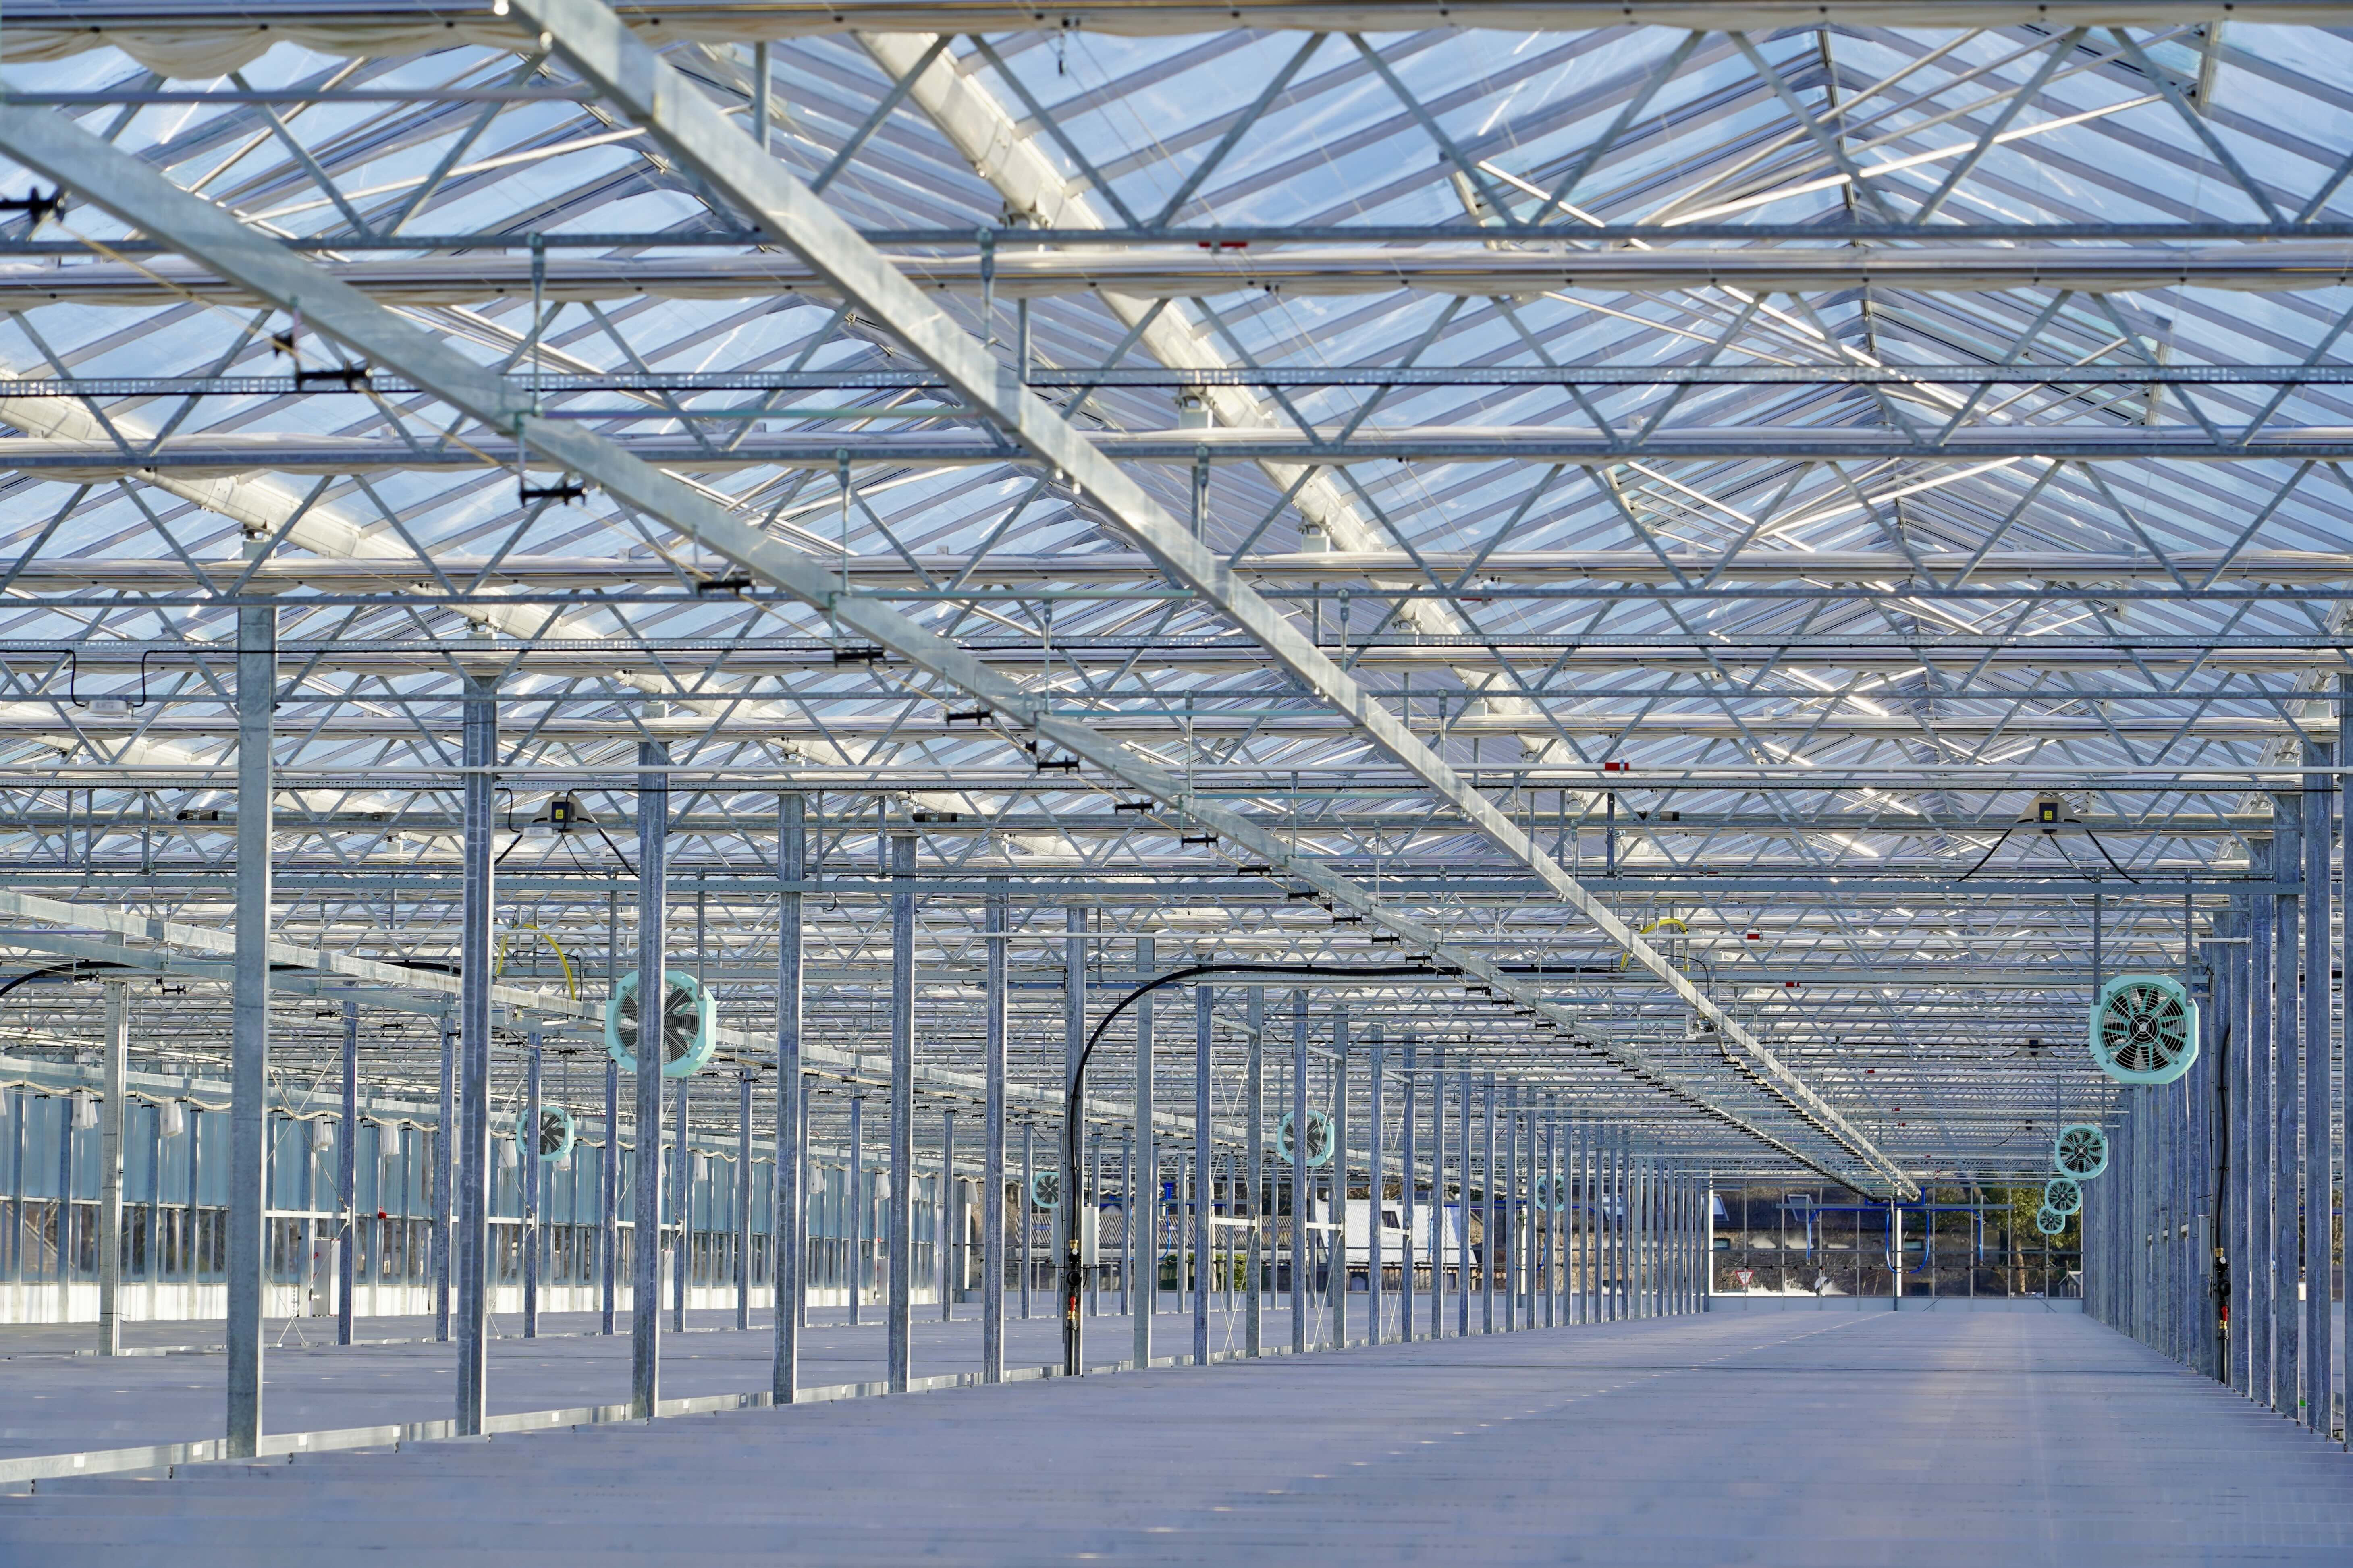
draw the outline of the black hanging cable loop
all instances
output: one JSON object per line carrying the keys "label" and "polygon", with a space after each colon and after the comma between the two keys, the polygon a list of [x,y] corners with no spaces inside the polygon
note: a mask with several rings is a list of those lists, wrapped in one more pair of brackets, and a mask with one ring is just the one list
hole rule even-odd
{"label": "black hanging cable loop", "polygon": [[2129,883],[2137,883],[2137,879],[2123,868],[2105,848],[2094,833],[2086,828],[2085,835],[2112,869]]}
{"label": "black hanging cable loop", "polygon": [[[1246,973],[1305,977],[1430,978],[1458,973],[1430,964],[1356,965],[1229,963],[1188,965],[1158,975],[1130,992],[1111,1008],[1093,1028],[1066,1086],[1063,1127],[1063,1172],[1075,1176],[1078,1161],[1078,1131],[1086,1068],[1108,1027],[1134,1002],[1163,987],[1211,973]],[[1083,1280],[1082,1226],[1077,1213],[1078,1193],[1066,1190],[1061,1195],[1065,1208],[1062,1279],[1065,1375],[1079,1375],[1079,1328]],[[1064,1180],[1065,1188],[1076,1188],[1075,1180]]]}
{"label": "black hanging cable loop", "polygon": [[1981,858],[1957,880],[1966,881],[1972,878],[1988,864],[2010,836],[2014,828],[2004,830]]}

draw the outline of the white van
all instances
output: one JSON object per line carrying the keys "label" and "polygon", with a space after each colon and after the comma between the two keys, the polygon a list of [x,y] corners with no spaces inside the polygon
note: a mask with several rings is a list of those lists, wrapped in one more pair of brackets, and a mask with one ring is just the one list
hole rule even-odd
{"label": "white van", "polygon": [[[1344,1219],[1347,1265],[1355,1270],[1370,1268],[1373,1216],[1371,1200],[1351,1198],[1345,1203]],[[1409,1249],[1401,1199],[1388,1198],[1380,1205],[1381,1242],[1384,1268],[1401,1268]],[[1443,1211],[1442,1243],[1448,1269],[1459,1268],[1463,1255],[1461,1206],[1450,1204]],[[1430,1226],[1431,1214],[1427,1204],[1416,1205],[1409,1251],[1418,1268],[1430,1262]],[[1328,1204],[1319,1197],[1311,1206],[1312,1223],[1324,1226],[1329,1225]]]}

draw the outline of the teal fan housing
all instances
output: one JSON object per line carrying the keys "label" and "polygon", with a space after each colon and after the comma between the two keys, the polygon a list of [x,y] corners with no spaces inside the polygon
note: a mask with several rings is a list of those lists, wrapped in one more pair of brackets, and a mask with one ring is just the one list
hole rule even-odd
{"label": "teal fan housing", "polygon": [[2178,1080],[2191,1068],[2200,1051],[2198,1010],[2180,982],[2160,974],[2130,974],[2115,977],[2104,985],[2091,1015],[2089,1046],[2094,1061],[2111,1079],[2133,1085],[2161,1085]]}
{"label": "teal fan housing", "polygon": [[2108,1145],[2104,1130],[2095,1124],[2077,1123],[2063,1127],[2054,1143],[2053,1164],[2057,1170],[2079,1182],[2094,1179],[2105,1173],[2108,1157]]}
{"label": "teal fan housing", "polygon": [[2042,1207],[2063,1216],[2073,1215],[2082,1208],[2084,1199],[2081,1186],[2072,1178],[2063,1174],[2050,1177],[2043,1191]]}
{"label": "teal fan housing", "polygon": [[[1327,1114],[1311,1110],[1308,1113],[1305,1164],[1312,1169],[1327,1163],[1333,1152],[1332,1121]],[[1287,1163],[1294,1158],[1295,1133],[1293,1115],[1287,1111],[1282,1118],[1278,1131],[1278,1144],[1282,1160]]]}
{"label": "teal fan housing", "polygon": [[[664,1054],[662,1077],[688,1078],[708,1063],[715,1048],[715,1001],[691,973],[672,969],[665,973],[667,984],[662,1026]],[[634,970],[621,976],[605,1009],[604,1031],[607,1051],[626,1075],[637,1071],[635,1049],[638,1037],[638,973]]]}
{"label": "teal fan housing", "polygon": [[576,1138],[575,1118],[564,1106],[544,1104],[541,1107],[537,1149],[540,1161],[552,1163],[563,1161],[573,1150]]}
{"label": "teal fan housing", "polygon": [[1059,1206],[1060,1196],[1060,1180],[1059,1172],[1047,1170],[1033,1172],[1029,1184],[1029,1200],[1034,1208],[1051,1210]]}
{"label": "teal fan housing", "polygon": [[2046,1206],[2038,1211],[2035,1220],[2036,1228],[2043,1237],[2057,1237],[2066,1229],[2068,1217]]}

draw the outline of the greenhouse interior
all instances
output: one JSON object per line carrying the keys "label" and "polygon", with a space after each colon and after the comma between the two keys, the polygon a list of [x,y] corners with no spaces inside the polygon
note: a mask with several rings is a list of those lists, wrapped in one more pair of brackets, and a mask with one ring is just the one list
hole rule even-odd
{"label": "greenhouse interior", "polygon": [[0,42],[0,1566],[424,1562],[1368,1563],[2315,1565],[2353,1562],[2346,1202],[2353,923],[2353,4],[2328,0],[12,0]]}

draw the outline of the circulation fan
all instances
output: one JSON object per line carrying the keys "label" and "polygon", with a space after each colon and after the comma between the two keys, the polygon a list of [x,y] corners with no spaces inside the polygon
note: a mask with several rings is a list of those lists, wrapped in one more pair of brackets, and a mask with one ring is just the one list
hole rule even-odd
{"label": "circulation fan", "polygon": [[1558,1175],[1538,1176],[1534,1191],[1533,1200],[1535,1207],[1540,1211],[1548,1211],[1567,1208],[1566,1178]]}
{"label": "circulation fan", "polygon": [[1059,1206],[1060,1196],[1060,1173],[1049,1170],[1033,1172],[1029,1185],[1029,1200],[1034,1208],[1051,1210]]}
{"label": "circulation fan", "polygon": [[[1332,1121],[1325,1113],[1311,1110],[1308,1113],[1305,1164],[1312,1169],[1327,1163],[1333,1152]],[[1293,1114],[1285,1112],[1278,1128],[1278,1144],[1281,1158],[1287,1163],[1293,1159],[1295,1140]]]}
{"label": "circulation fan", "polygon": [[[708,1062],[715,1047],[715,1001],[692,975],[679,970],[667,971],[662,1027],[664,1051],[663,1078],[691,1077]],[[638,973],[633,971],[621,975],[605,1010],[605,1037],[608,1052],[627,1075],[637,1071],[635,1050],[638,1034]]]}
{"label": "circulation fan", "polygon": [[2105,984],[2091,1016],[2089,1045],[2094,1060],[2113,1080],[2137,1085],[2162,1085],[2180,1079],[2197,1059],[2199,1046],[2198,1011],[2184,987],[2176,980],[2160,974],[2121,975]]}
{"label": "circulation fan", "polygon": [[574,1148],[576,1135],[575,1119],[568,1110],[559,1105],[543,1105],[540,1113],[538,1144],[538,1156],[543,1163],[557,1163],[568,1158]]}
{"label": "circulation fan", "polygon": [[2105,1172],[2108,1156],[2107,1140],[2103,1130],[2095,1124],[2076,1123],[2063,1127],[2054,1144],[2053,1163],[2057,1170],[2079,1182],[2095,1178]]}
{"label": "circulation fan", "polygon": [[2040,1209],[2035,1216],[2035,1225],[2038,1231],[2046,1237],[2054,1237],[2063,1233],[2067,1226],[2068,1217],[2046,1206]]}
{"label": "circulation fan", "polygon": [[2072,1178],[2063,1174],[2052,1176],[2047,1182],[2043,1192],[2042,1207],[2063,1216],[2071,1216],[2081,1210],[2084,1199],[2081,1186]]}

